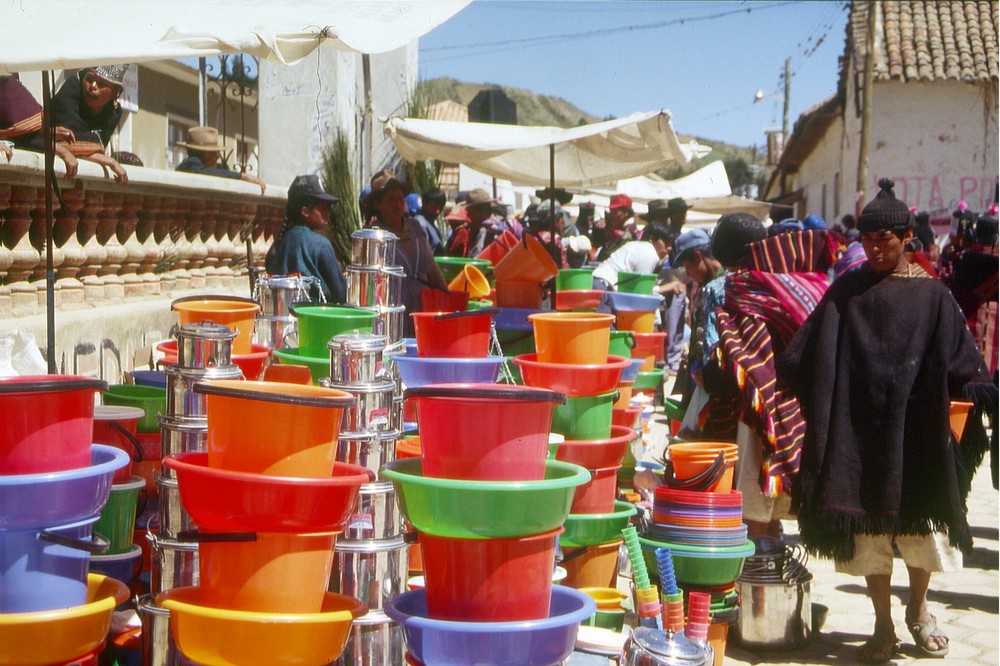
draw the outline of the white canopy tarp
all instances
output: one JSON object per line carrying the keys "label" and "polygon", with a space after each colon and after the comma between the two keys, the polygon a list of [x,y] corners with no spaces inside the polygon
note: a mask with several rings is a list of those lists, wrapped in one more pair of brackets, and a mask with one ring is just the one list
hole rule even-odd
{"label": "white canopy tarp", "polygon": [[0,42],[0,72],[32,71],[241,53],[293,65],[324,42],[352,52],[379,53],[402,47],[442,23],[466,6],[470,0],[270,0],[264,3],[245,0],[6,0],[3,4],[3,38]]}
{"label": "white canopy tarp", "polygon": [[409,118],[390,118],[384,128],[403,158],[412,162],[429,159],[468,166],[489,176],[521,185],[550,184],[550,166],[554,166],[555,185],[563,187],[577,187],[614,182],[621,179],[651,172],[675,162],[687,163],[692,157],[707,154],[709,148],[695,143],[681,144],[671,125],[669,110],[633,114],[625,118],[572,128],[543,127],[440,121]]}

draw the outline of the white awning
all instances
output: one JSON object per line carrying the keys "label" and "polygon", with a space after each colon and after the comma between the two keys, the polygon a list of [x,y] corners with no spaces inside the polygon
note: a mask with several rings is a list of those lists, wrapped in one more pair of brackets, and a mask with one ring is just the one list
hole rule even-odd
{"label": "white awning", "polygon": [[404,159],[413,162],[429,159],[468,166],[487,175],[521,185],[549,184],[550,168],[554,166],[555,185],[563,187],[581,187],[614,182],[621,179],[651,172],[675,162],[687,163],[693,157],[707,154],[709,148],[695,143],[681,144],[672,128],[669,111],[661,110],[569,129],[496,124],[437,121],[409,118],[390,118],[384,129]]}
{"label": "white awning", "polygon": [[444,22],[468,4],[469,0],[270,0],[266,3],[243,0],[8,0],[3,3],[3,38],[0,42],[0,72],[32,71],[242,53],[290,65],[302,59],[321,44],[328,43],[342,49],[367,53],[387,52],[405,45]]}

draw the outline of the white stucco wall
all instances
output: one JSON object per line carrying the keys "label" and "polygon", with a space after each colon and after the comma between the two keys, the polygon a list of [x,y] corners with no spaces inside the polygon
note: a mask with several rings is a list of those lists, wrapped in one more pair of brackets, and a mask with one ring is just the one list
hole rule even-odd
{"label": "white stucco wall", "polygon": [[843,121],[838,118],[831,125],[808,159],[802,164],[789,189],[803,189],[803,200],[796,213],[800,217],[813,213],[821,215],[829,222],[834,222],[847,213],[853,213],[853,205],[844,204],[854,186],[854,176],[852,171],[851,180],[847,182],[848,192],[844,191],[845,181],[842,173],[845,153],[849,152],[857,140],[851,141],[855,137],[845,136],[843,129]]}
{"label": "white stucco wall", "polygon": [[[259,132],[262,158],[261,175],[268,183],[290,183],[295,175],[319,171],[323,148],[334,140],[338,126],[352,137],[359,160],[359,172],[370,170],[360,164],[362,143],[361,124],[364,102],[362,55],[324,46],[292,67],[263,61],[260,66],[260,87]],[[372,135],[372,155],[376,169],[391,149],[383,135],[378,117],[400,112],[415,85],[417,73],[417,41],[389,53],[370,55],[374,125]],[[362,182],[366,184],[371,173],[358,173]]]}

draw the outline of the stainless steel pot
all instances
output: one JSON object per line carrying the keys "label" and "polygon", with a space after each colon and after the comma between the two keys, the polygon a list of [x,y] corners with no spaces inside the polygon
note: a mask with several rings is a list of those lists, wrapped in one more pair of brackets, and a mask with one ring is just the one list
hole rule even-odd
{"label": "stainless steel pot", "polygon": [[355,265],[383,267],[396,265],[396,246],[398,238],[394,233],[381,229],[363,229],[352,232],[352,244],[351,263]]}
{"label": "stainless steel pot", "polygon": [[176,366],[168,366],[164,371],[166,375],[166,408],[168,416],[183,417],[206,416],[206,396],[194,392],[193,387],[196,382],[208,380],[237,379],[243,378],[242,372],[237,365],[229,365],[212,368],[199,369]]}
{"label": "stainless steel pot", "polygon": [[[345,408],[341,430],[341,436],[349,437],[370,432],[382,432],[399,430],[401,425],[393,405],[396,383],[392,381],[384,381],[362,386],[350,387],[350,392],[356,396],[355,404]],[[336,387],[332,382],[330,385]]]}
{"label": "stainless steel pot", "polygon": [[748,649],[791,650],[801,648],[808,640],[812,631],[811,586],[811,573],[801,581],[791,584],[783,582],[765,583],[755,583],[738,580],[737,587],[741,600],[741,609],[739,618],[735,625],[735,638],[740,645]]}
{"label": "stainless steel pot", "polygon": [[404,664],[406,648],[402,627],[382,612],[370,612],[366,615],[354,621],[346,647],[341,657],[334,662],[334,666],[389,665]]}
{"label": "stainless steel pot", "polygon": [[404,326],[406,315],[405,306],[400,305],[395,307],[379,306],[366,307],[365,309],[376,311],[377,315],[373,323],[373,333],[387,337],[390,347],[403,339]]}
{"label": "stainless steel pot", "polygon": [[374,433],[369,433],[356,437],[347,437],[341,436],[338,442],[336,460],[366,467],[377,475],[382,466],[395,460],[396,443],[401,432],[397,430]]}
{"label": "stainless steel pot", "polygon": [[402,284],[405,274],[401,267],[391,266],[362,266],[352,265],[347,267],[347,302],[359,306],[372,306],[393,307],[401,305],[401,296]]}
{"label": "stainless steel pot", "polygon": [[169,626],[170,610],[154,604],[153,595],[144,595],[138,599],[137,610],[142,625],[141,640],[142,666],[179,666],[183,663],[181,654],[173,641]]}
{"label": "stainless steel pot", "polygon": [[[198,452],[207,452],[207,417],[203,415],[193,416],[176,416],[160,415],[158,419],[161,432],[161,456],[166,457],[177,453]],[[162,474],[164,478],[174,478],[174,472],[166,467],[162,467]]]}
{"label": "stainless steel pot", "polygon": [[175,539],[179,533],[197,527],[191,517],[181,504],[179,488],[177,480],[157,476],[156,481],[158,492],[159,537],[165,539]]}
{"label": "stainless steel pot", "polygon": [[623,648],[620,662],[621,666],[705,666],[714,662],[714,651],[710,645],[703,646],[688,639],[682,634],[673,635],[661,630],[644,627],[638,627],[633,629]]}
{"label": "stainless steel pot", "polygon": [[388,341],[385,336],[355,332],[334,336],[327,345],[330,351],[330,378],[334,385],[341,386],[367,385],[392,379],[389,369],[383,362],[383,353]]}
{"label": "stainless steel pot", "polygon": [[261,317],[281,317],[288,318],[292,317],[289,306],[294,303],[311,300],[311,290],[313,286],[318,286],[319,282],[317,278],[311,276],[281,275],[259,275],[254,286],[254,298],[261,306]]}
{"label": "stainless steel pot", "polygon": [[154,597],[158,593],[178,587],[195,585],[199,584],[198,544],[178,541],[166,538],[162,538],[155,534],[147,533],[147,538],[152,544],[151,579],[151,593]]}
{"label": "stainless steel pot", "polygon": [[187,368],[210,368],[231,366],[232,343],[238,334],[227,326],[210,322],[194,324],[185,324],[178,327],[175,333],[177,340],[177,366]]}
{"label": "stainless steel pot", "polygon": [[264,316],[255,318],[254,327],[254,342],[271,347],[273,349],[284,349],[288,347],[297,347],[297,320],[290,316]]}
{"label": "stainless steel pot", "polygon": [[403,520],[396,503],[394,486],[388,479],[360,485],[357,506],[342,534],[340,539],[361,541],[380,540],[395,540],[403,535]]}
{"label": "stainless steel pot", "polygon": [[328,590],[350,596],[365,602],[370,611],[382,611],[390,599],[406,590],[408,547],[401,536],[391,540],[353,541],[338,538],[334,551],[334,563]]}

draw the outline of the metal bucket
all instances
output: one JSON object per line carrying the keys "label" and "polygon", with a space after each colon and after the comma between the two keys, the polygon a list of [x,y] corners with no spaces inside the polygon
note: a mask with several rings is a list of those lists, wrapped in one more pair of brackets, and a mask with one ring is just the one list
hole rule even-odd
{"label": "metal bucket", "polygon": [[352,232],[352,242],[351,263],[355,265],[381,267],[396,265],[396,246],[398,237],[390,232],[382,229],[362,229]]}
{"label": "metal bucket", "polygon": [[334,662],[334,666],[388,666],[405,663],[405,642],[401,626],[394,622],[382,612],[369,612],[367,615],[354,621],[346,647],[340,658]]}
{"label": "metal bucket", "polygon": [[165,370],[167,383],[166,392],[166,412],[168,416],[183,417],[205,416],[207,412],[206,407],[206,395],[194,392],[193,387],[196,382],[208,380],[239,379],[243,378],[242,372],[238,366],[234,365],[227,366],[205,369],[186,368],[178,366],[168,366]]}
{"label": "metal bucket", "polygon": [[172,539],[162,538],[152,533],[147,533],[147,538],[152,544],[151,581],[151,593],[154,597],[161,592],[178,587],[197,585],[199,581],[198,544],[178,541]]}
{"label": "metal bucket", "polygon": [[[161,458],[178,453],[195,452],[207,452],[207,417],[203,415],[199,416],[181,417],[160,415],[158,419],[161,433]],[[161,473],[164,478],[174,478],[174,472],[164,466]]]}
{"label": "metal bucket", "polygon": [[311,300],[311,289],[314,285],[318,286],[319,282],[317,278],[310,276],[282,275],[260,275],[254,286],[254,298],[261,306],[261,317],[268,317],[293,318],[289,306],[294,303]]}
{"label": "metal bucket", "polygon": [[334,385],[341,386],[369,385],[375,382],[383,382],[393,377],[383,362],[383,353],[388,341],[385,336],[356,332],[334,336],[327,345],[330,351],[330,378]]}
{"label": "metal bucket", "polygon": [[138,598],[137,611],[142,625],[141,640],[142,666],[180,666],[186,662],[172,639],[169,623],[170,617],[170,610],[157,606],[153,600],[153,595],[145,595]]}
{"label": "metal bucket", "polygon": [[298,346],[297,337],[297,320],[293,317],[274,317],[267,316],[256,318],[254,324],[254,343],[265,345],[277,350]]}
{"label": "metal bucket", "polygon": [[735,632],[734,637],[741,647],[749,649],[782,650],[792,650],[800,648],[808,641],[812,630],[812,616],[810,588],[812,575],[808,574],[803,580],[793,583],[778,582],[766,583],[755,583],[738,580],[737,587],[741,601],[740,617],[734,626]]}
{"label": "metal bucket", "polygon": [[377,475],[382,466],[395,460],[396,443],[401,431],[396,430],[373,433],[367,433],[356,437],[352,436],[348,437],[341,436],[338,443],[336,460],[366,467]]}
{"label": "metal bucket", "polygon": [[[356,403],[344,409],[341,436],[349,437],[369,432],[382,432],[399,430],[401,425],[393,405],[396,383],[392,381],[384,381],[362,386],[352,386],[348,389],[356,398]],[[332,381],[329,386],[338,387]]]}
{"label": "metal bucket", "polygon": [[159,537],[165,539],[175,539],[179,533],[196,527],[191,517],[181,504],[178,480],[161,477],[157,477],[156,481],[158,492],[158,499]]}
{"label": "metal bucket", "polygon": [[402,340],[406,315],[406,311],[405,306],[372,306],[364,308],[378,313],[373,323],[373,333],[387,337],[390,346]]}
{"label": "metal bucket", "polygon": [[384,480],[360,485],[357,506],[342,534],[340,539],[361,541],[376,540],[393,540],[403,535],[403,521],[396,502],[394,486],[391,481]]}
{"label": "metal bucket", "polygon": [[352,265],[347,267],[347,302],[359,306],[371,306],[394,307],[401,305],[401,296],[402,284],[405,274],[401,267],[393,266],[366,266]]}
{"label": "metal bucket", "polygon": [[383,611],[388,601],[406,590],[408,545],[401,536],[390,540],[354,541],[338,538],[334,550],[334,563],[328,590],[356,598],[368,605],[370,615],[372,611]]}
{"label": "metal bucket", "polygon": [[203,369],[221,367],[232,365],[231,358],[233,343],[238,334],[225,325],[208,322],[204,322],[197,324],[185,324],[178,327],[175,333],[177,340],[177,366],[185,368],[198,368]]}

